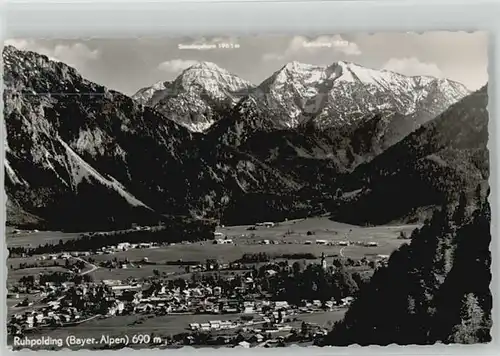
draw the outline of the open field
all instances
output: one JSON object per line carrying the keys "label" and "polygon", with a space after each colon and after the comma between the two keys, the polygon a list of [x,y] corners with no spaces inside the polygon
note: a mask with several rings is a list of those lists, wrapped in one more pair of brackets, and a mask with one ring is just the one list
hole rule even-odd
{"label": "open field", "polygon": [[19,298],[7,298],[8,316],[9,316],[15,313],[30,309],[32,307],[15,307],[15,305],[27,298],[29,302],[35,302],[39,300],[40,298],[40,294],[38,293],[34,294],[34,293],[31,294],[19,293]]}
{"label": "open field", "polygon": [[63,272],[68,272],[68,270],[62,267],[58,266],[49,266],[47,267],[38,267],[30,268],[15,270],[9,270],[7,280],[7,285],[17,282],[21,277],[31,275],[35,276],[40,273]]}
{"label": "open field", "polygon": [[[315,240],[340,241],[377,241],[379,246],[375,248],[366,248],[358,246],[351,246],[343,250],[346,257],[361,257],[367,253],[388,254],[401,245],[405,241],[396,239],[402,230],[408,235],[419,225],[408,225],[364,227],[335,222],[325,217],[318,217],[282,222],[273,227],[258,227],[254,230],[248,230],[250,225],[222,227],[217,230],[234,241],[234,245],[214,245],[209,241],[200,242],[189,244],[182,244],[154,249],[136,249],[108,255],[93,256],[97,261],[112,258],[128,258],[134,260],[146,257],[151,261],[197,260],[203,261],[208,258],[219,258],[227,262],[233,261],[241,257],[242,253],[251,253],[266,252],[274,254],[310,252],[317,255],[323,252],[328,255],[340,254],[340,247],[316,245]],[[47,243],[56,243],[60,240],[68,240],[77,238],[80,233],[67,233],[52,231],[13,234],[10,227],[6,233],[8,246],[34,246]],[[261,245],[262,240],[276,241],[278,244]],[[305,245],[305,241],[310,241],[312,245]]]}
{"label": "open field", "polygon": [[[68,270],[62,267],[67,262],[63,259],[49,260],[40,260],[40,256],[36,255],[32,256],[29,256],[25,258],[16,257],[7,259],[7,269],[8,267],[7,284],[9,285],[18,281],[22,277],[28,275],[36,275],[40,273],[48,273],[58,271],[62,272]],[[36,265],[36,267],[32,267],[20,269],[18,269],[22,263],[29,265]],[[59,264],[54,267],[54,263]]]}
{"label": "open field", "polygon": [[[397,238],[402,231],[409,235],[417,225],[362,227],[335,222],[325,217],[319,217],[283,222],[271,227],[258,227],[254,230],[248,230],[249,226],[238,226],[222,227],[217,230],[232,240],[234,244],[213,244],[211,240],[187,244],[178,244],[156,248],[140,249],[132,249],[111,254],[96,255],[90,256],[98,262],[116,258],[120,260],[139,261],[145,258],[158,265],[143,265],[139,268],[115,269],[100,268],[90,273],[95,280],[112,279],[141,278],[152,276],[155,268],[161,273],[181,275],[185,268],[180,266],[165,265],[165,262],[178,260],[203,262],[207,259],[213,258],[226,263],[240,259],[244,253],[258,253],[263,252],[276,256],[285,254],[310,253],[318,257],[323,253],[327,256],[349,257],[354,259],[373,256],[379,254],[388,255],[406,241]],[[78,234],[67,234],[59,232],[39,232],[13,235],[12,231],[6,235],[9,244],[28,243],[32,245],[49,242],[57,243],[61,239],[65,240],[77,238]],[[315,240],[338,241],[377,241],[378,247],[369,247],[354,245],[345,247],[315,244]],[[25,258],[9,258],[7,263],[15,268],[21,263],[35,263],[49,265],[55,261],[39,261],[37,255]],[[26,274],[42,272],[43,268],[39,270],[31,269],[16,271],[9,271],[8,281],[12,282]],[[269,240],[271,244],[261,244],[265,240]],[[66,261],[58,260],[61,265]]]}
{"label": "open field", "polygon": [[153,276],[153,270],[158,270],[161,274],[166,273],[181,272],[185,270],[177,266],[157,265],[142,265],[141,268],[134,267],[130,267],[125,269],[110,269],[102,267],[92,272],[91,271],[91,275],[96,282],[109,279],[118,280],[124,280],[128,278],[135,278],[139,279]]}
{"label": "open field", "polygon": [[54,262],[55,264],[60,266],[64,266],[66,259],[58,258],[54,260],[50,259],[41,260],[40,255],[35,255],[29,256],[23,258],[17,257],[8,258],[8,267],[12,266],[14,269],[17,268],[22,264],[36,264],[41,267],[46,266],[54,266]]}
{"label": "open field", "polygon": [[346,309],[340,309],[342,310],[322,312],[307,314],[303,314],[296,317],[300,320],[300,322],[304,321],[308,323],[315,324],[319,326],[324,327],[330,328],[333,324],[335,322],[343,319]]}
{"label": "open field", "polygon": [[[313,218],[309,219],[282,223],[278,226],[268,228],[259,227],[254,231],[247,230],[248,226],[223,227],[217,230],[233,240],[234,244],[214,244],[210,241],[206,241],[189,244],[180,244],[150,249],[133,249],[119,252],[109,255],[98,255],[92,256],[97,262],[115,258],[135,261],[146,258],[151,262],[162,263],[179,260],[203,262],[207,259],[213,258],[223,262],[232,262],[239,259],[246,253],[258,253],[263,252],[274,255],[301,253],[311,253],[319,257],[323,253],[328,256],[333,256],[337,255],[341,257],[361,258],[365,256],[381,254],[389,254],[406,241],[397,238],[402,230],[409,235],[417,225],[362,227],[338,223],[331,221],[327,218]],[[356,246],[352,245],[347,247],[318,245],[314,242],[319,239],[330,241],[376,241],[379,245],[375,247]],[[262,240],[277,241],[277,244],[262,244]],[[306,235],[309,230],[315,235]],[[312,244],[304,244],[308,240]]]}
{"label": "open field", "polygon": [[[249,235],[253,233],[258,237],[271,240],[287,238],[286,240],[312,240],[316,239],[339,240],[351,239],[356,240],[371,240],[377,238],[389,237],[393,236],[395,232],[399,233],[401,231],[410,232],[420,225],[390,225],[370,227],[364,227],[337,222],[331,220],[327,217],[314,217],[277,223],[274,227],[256,227],[256,230],[248,230],[252,225],[222,227],[217,230],[229,236],[234,236]],[[307,236],[308,231],[315,235]]]}
{"label": "open field", "polygon": [[123,260],[128,259],[132,261],[140,260],[147,257],[150,262],[162,263],[179,260],[190,261],[198,261],[202,263],[207,259],[217,259],[222,262],[232,262],[241,258],[244,253],[258,253],[263,252],[276,255],[300,253],[311,253],[319,257],[323,251],[328,256],[340,255],[341,249],[344,257],[361,258],[366,255],[375,254],[389,254],[400,246],[405,241],[393,239],[395,240],[376,247],[351,246],[344,248],[337,246],[330,246],[295,244],[290,244],[268,245],[240,243],[221,245],[215,245],[208,242],[196,245],[179,245],[164,247],[153,249],[134,249],[118,252],[111,255],[101,255],[91,256],[97,261],[103,261],[115,258]]}
{"label": "open field", "polygon": [[18,299],[7,299],[7,304],[8,316],[9,316],[14,313],[15,313],[15,305],[17,305],[22,299],[20,298]]}
{"label": "open field", "polygon": [[36,247],[47,243],[52,244],[57,244],[61,240],[65,241],[78,238],[82,234],[78,233],[68,233],[57,231],[50,231],[28,232],[21,232],[15,235],[12,228],[6,228],[6,242],[8,247]]}

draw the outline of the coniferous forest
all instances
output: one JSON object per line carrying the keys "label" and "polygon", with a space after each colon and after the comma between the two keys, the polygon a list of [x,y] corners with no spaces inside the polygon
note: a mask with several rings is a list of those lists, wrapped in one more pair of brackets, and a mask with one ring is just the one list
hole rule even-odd
{"label": "coniferous forest", "polygon": [[478,189],[472,211],[468,211],[466,198],[463,194],[457,206],[444,205],[421,229],[414,231],[411,237],[411,243],[404,245],[392,254],[387,267],[382,267],[376,271],[369,284],[362,289],[358,297],[346,314],[344,320],[336,324],[331,332],[323,339],[324,344],[341,346],[352,344],[368,345],[373,344],[386,345],[394,343],[403,345],[412,344],[457,343],[482,343],[491,341],[490,329],[492,322],[492,297],[490,289],[491,276],[490,229],[491,212],[488,200]]}

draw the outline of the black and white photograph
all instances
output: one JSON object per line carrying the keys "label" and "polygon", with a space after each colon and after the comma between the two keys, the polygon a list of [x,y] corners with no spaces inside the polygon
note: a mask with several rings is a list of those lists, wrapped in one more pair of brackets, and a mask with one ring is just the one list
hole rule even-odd
{"label": "black and white photograph", "polygon": [[488,134],[488,36],[487,32],[431,31],[423,32],[338,33],[315,36],[289,35],[44,39],[15,37],[4,41],[4,186],[6,199],[7,343],[15,350],[76,350],[212,348],[273,348],[299,346],[482,344],[492,341],[491,238]]}

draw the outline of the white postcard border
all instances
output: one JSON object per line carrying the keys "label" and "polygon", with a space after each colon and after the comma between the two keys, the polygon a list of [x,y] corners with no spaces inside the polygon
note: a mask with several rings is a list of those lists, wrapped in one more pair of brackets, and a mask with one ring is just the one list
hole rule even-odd
{"label": "white postcard border", "polygon": [[[193,0],[177,1],[168,0],[152,2],[117,0],[85,1],[61,3],[45,0],[11,0],[1,6],[0,29],[2,38],[26,37],[39,38],[55,37],[60,38],[176,36],[223,35],[292,34],[311,35],[327,33],[398,31],[422,32],[431,30],[470,31],[482,30],[490,32],[489,67],[489,142],[491,174],[490,178],[492,214],[492,291],[494,295],[493,326],[492,330],[493,342],[487,345],[460,346],[456,345],[412,346],[399,347],[395,344],[385,347],[373,346],[367,347],[351,346],[347,348],[292,347],[284,349],[259,349],[258,354],[292,355],[306,352],[311,355],[325,355],[331,353],[339,355],[415,355],[419,354],[436,355],[474,354],[495,355],[500,352],[500,317],[496,303],[500,294],[498,273],[500,266],[498,259],[500,255],[499,234],[499,153],[498,139],[500,132],[498,104],[500,98],[497,84],[500,80],[497,62],[500,48],[500,26],[497,15],[500,11],[500,4],[495,1],[462,0],[448,1],[413,0],[409,1],[321,1],[239,0],[197,1]],[[185,347],[179,350],[121,350],[122,355],[140,352],[173,352],[181,355],[255,353],[254,349],[197,349]],[[6,292],[1,295],[4,308],[0,308],[1,322],[6,324]],[[6,330],[0,334],[1,350],[7,354],[12,352],[6,348]],[[3,263],[0,284],[6,286],[7,268]],[[5,209],[2,208],[2,221],[0,232],[5,233]],[[7,249],[3,239],[2,257],[5,262],[7,256]],[[0,180],[3,187],[4,169],[0,173]],[[99,351],[100,354],[112,354],[114,351]],[[82,350],[77,352],[90,354],[94,351]],[[2,144],[0,157],[3,161],[4,153]],[[28,351],[18,351],[14,354],[23,355]],[[4,125],[0,129],[4,135]]]}

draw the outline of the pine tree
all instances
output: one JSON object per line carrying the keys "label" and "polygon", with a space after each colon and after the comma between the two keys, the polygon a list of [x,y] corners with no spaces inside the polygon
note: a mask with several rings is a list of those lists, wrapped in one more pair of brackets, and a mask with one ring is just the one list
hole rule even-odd
{"label": "pine tree", "polygon": [[467,200],[465,192],[461,192],[459,199],[459,202],[455,211],[453,219],[454,220],[456,225],[459,226],[463,225],[465,222],[466,216]]}
{"label": "pine tree", "polygon": [[[478,184],[475,190],[475,200],[476,206],[481,206],[482,202],[482,193],[481,184]],[[488,194],[489,196],[489,193]]]}
{"label": "pine tree", "polygon": [[461,317],[462,321],[460,325],[454,326],[450,341],[457,343],[470,344],[480,342],[477,335],[483,325],[484,313],[480,306],[477,298],[472,292],[463,297],[462,304]]}

